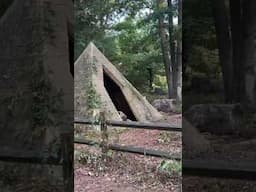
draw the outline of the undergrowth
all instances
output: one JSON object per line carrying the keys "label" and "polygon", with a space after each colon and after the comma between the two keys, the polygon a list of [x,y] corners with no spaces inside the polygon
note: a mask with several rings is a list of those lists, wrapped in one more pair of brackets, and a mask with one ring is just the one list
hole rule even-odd
{"label": "undergrowth", "polygon": [[181,174],[182,170],[182,167],[181,162],[170,160],[163,160],[159,166],[158,169],[161,171],[166,172],[172,175],[173,173],[177,173]]}

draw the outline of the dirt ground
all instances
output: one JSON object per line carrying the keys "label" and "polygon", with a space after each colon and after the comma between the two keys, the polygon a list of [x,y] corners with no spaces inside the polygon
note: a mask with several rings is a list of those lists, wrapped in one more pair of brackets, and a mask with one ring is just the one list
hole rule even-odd
{"label": "dirt ground", "polygon": [[[220,136],[213,135],[209,133],[203,133],[206,138],[210,141],[211,145],[211,150],[207,152],[200,155],[200,159],[208,160],[206,159],[215,160],[224,160],[228,162],[238,162],[240,163],[244,161],[255,162],[256,156],[255,149],[256,151],[256,139],[252,139],[248,140],[248,139],[237,136],[226,135]],[[183,175],[183,191],[196,192],[213,192],[217,191],[230,192],[256,192],[256,181],[249,181],[245,179],[230,179],[206,177],[189,176]],[[199,158],[198,156],[194,159]]]}
{"label": "dirt ground", "polygon": [[[103,160],[101,156],[98,148],[81,145],[75,145],[76,152],[75,157],[75,192],[161,192],[177,192],[181,191],[181,171],[175,170],[171,172],[160,171],[159,167],[165,160],[161,158],[152,157],[148,157],[141,155],[117,152],[112,152],[109,158]],[[128,129],[118,133],[118,144],[133,145],[135,146],[171,152],[181,153],[181,147],[182,143],[181,138],[181,133],[166,132],[154,130]],[[181,115],[174,115],[166,116],[166,122],[175,123],[181,123]],[[85,154],[84,157],[80,154]]]}
{"label": "dirt ground", "polygon": [[239,180],[231,179],[210,178],[202,177],[185,177],[187,176],[183,177],[183,191],[196,192],[255,192],[256,190],[256,182],[254,181]]}

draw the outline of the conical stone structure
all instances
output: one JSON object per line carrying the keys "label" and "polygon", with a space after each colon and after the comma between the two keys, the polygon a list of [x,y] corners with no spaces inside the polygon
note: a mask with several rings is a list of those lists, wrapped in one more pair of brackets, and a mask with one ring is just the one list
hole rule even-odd
{"label": "conical stone structure", "polygon": [[106,112],[106,118],[110,120],[121,120],[120,111],[126,115],[128,119],[135,121],[157,121],[162,118],[161,114],[148,102],[146,98],[141,95],[138,91],[99,50],[93,43],[90,43],[77,60],[74,67],[74,79],[75,109],[75,118],[84,118],[89,119],[94,116],[98,115],[100,111]]}
{"label": "conical stone structure", "polygon": [[[62,160],[67,159],[61,147],[66,146],[72,153],[73,142],[67,142],[73,139],[73,96],[73,78],[70,72],[69,43],[69,37],[73,13],[72,11],[73,5],[72,1],[66,0],[14,0],[13,2],[0,19],[0,104],[0,152],[4,156],[31,158],[39,158],[46,162],[52,159]],[[31,182],[25,183],[36,177],[39,178],[46,178],[49,188],[60,180],[63,184],[68,182],[64,181],[62,166],[25,164],[12,162],[8,162],[0,161],[1,176],[6,175],[8,181],[12,186],[5,186],[10,188],[3,188],[0,185],[1,191],[16,191],[18,186],[26,186],[24,190],[39,191],[42,190],[35,185],[33,187],[27,187]],[[70,169],[66,163],[64,168],[69,171],[70,177],[66,176],[72,185],[73,179]],[[15,178],[22,178],[18,181],[23,185],[13,185]],[[61,139],[63,134],[67,134],[68,139]],[[48,191],[56,191],[54,187]]]}

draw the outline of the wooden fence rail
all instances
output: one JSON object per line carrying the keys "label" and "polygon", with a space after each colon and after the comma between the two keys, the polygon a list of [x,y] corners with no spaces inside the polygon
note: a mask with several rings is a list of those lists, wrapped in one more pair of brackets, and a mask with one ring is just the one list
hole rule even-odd
{"label": "wooden fence rail", "polygon": [[131,146],[127,146],[115,144],[109,144],[108,139],[108,132],[107,130],[109,126],[113,127],[117,127],[136,128],[140,129],[159,130],[164,131],[181,132],[181,126],[177,125],[173,125],[166,123],[150,123],[134,122],[126,121],[128,122],[120,121],[115,121],[105,120],[105,114],[102,112],[100,115],[100,121],[98,122],[94,122],[89,120],[85,120],[77,119],[73,122],[76,124],[96,125],[100,125],[101,129],[101,143],[99,143],[95,141],[87,140],[79,138],[75,138],[74,142],[78,144],[95,145],[96,145],[102,148],[102,154],[106,154],[109,149],[117,151],[132,153],[133,153],[150,156],[159,157],[176,160],[181,160],[181,155],[175,154],[171,154],[168,152],[142,148],[140,147]]}
{"label": "wooden fence rail", "polygon": [[182,165],[183,169],[182,171],[183,175],[210,177],[239,179],[252,180],[256,180],[256,165],[255,161],[232,162],[228,161],[220,160],[200,160],[196,159],[190,160],[186,160],[182,159]]}
{"label": "wooden fence rail", "polygon": [[[138,147],[130,146],[126,146],[115,144],[108,144],[107,147],[108,149],[116,151],[133,153],[138,154],[150,156],[158,157],[175,160],[181,161],[181,155],[173,153],[174,154],[171,154],[167,152],[156,150],[142,148]],[[78,144],[83,144],[87,145],[96,146],[102,147],[102,144],[98,142],[90,140],[88,140],[80,138],[75,138],[74,142]]]}
{"label": "wooden fence rail", "polygon": [[[73,159],[73,146],[72,148],[74,142],[73,139],[73,133],[68,132],[67,134],[66,132],[61,134],[61,144],[62,148],[60,150],[61,154],[57,157],[53,157],[45,154],[41,151],[35,150],[20,150],[13,148],[0,146],[0,161],[9,162],[22,163],[35,164],[54,165],[59,166],[59,165],[64,167],[66,166],[69,168],[69,172],[71,172],[71,168],[69,167],[73,162],[71,162]],[[69,163],[70,165],[68,166],[67,166]]]}
{"label": "wooden fence rail", "polygon": [[119,121],[106,121],[106,124],[110,126],[117,127],[126,127],[130,128],[145,129],[159,130],[168,131],[172,131],[181,132],[182,130],[181,126],[179,125],[174,125],[166,123],[147,123],[137,122]]}
{"label": "wooden fence rail", "polygon": [[38,164],[43,164],[60,165],[61,163],[62,162],[58,159],[53,158],[43,159],[45,158],[41,155],[35,152],[29,151],[16,151],[12,149],[13,150],[0,150],[0,161],[11,162],[23,163]]}
{"label": "wooden fence rail", "polygon": [[[114,127],[118,127],[132,128],[143,129],[157,130],[168,131],[172,131],[181,132],[182,130],[181,126],[179,125],[174,125],[167,123],[144,123],[140,122],[124,121],[118,121],[108,120],[104,123],[108,126]],[[102,123],[98,122],[94,122],[90,120],[85,120],[77,119],[73,122],[76,124],[95,125],[99,125]]]}

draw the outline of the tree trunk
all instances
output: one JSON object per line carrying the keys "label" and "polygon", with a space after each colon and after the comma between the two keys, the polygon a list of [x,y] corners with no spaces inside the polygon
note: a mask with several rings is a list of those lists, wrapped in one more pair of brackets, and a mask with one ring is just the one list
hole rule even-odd
{"label": "tree trunk", "polygon": [[[174,98],[173,90],[173,85],[172,64],[171,59],[169,42],[168,35],[164,22],[164,18],[162,14],[159,17],[158,21],[159,25],[159,32],[161,44],[162,53],[163,55],[163,59],[165,67],[165,71],[167,80],[168,88],[168,97],[170,98]],[[162,12],[162,10],[161,6],[164,4],[164,0],[157,0],[157,5],[159,13],[161,10]]]}
{"label": "tree trunk", "polygon": [[149,83],[149,88],[152,92],[153,88],[153,82],[154,78],[153,71],[152,67],[148,67],[147,70],[148,70],[148,74],[149,78],[148,77]]}
{"label": "tree trunk", "polygon": [[170,51],[171,59],[172,75],[173,85],[173,89],[172,93],[174,98],[177,99],[177,87],[178,70],[177,61],[176,49],[176,45],[174,36],[174,32],[173,27],[174,29],[173,20],[173,5],[172,0],[168,0],[168,8],[169,12],[168,16],[169,22],[169,41]]}
{"label": "tree trunk", "polygon": [[241,60],[242,36],[241,13],[242,15],[241,8],[241,0],[231,0],[229,1],[230,5],[230,13],[231,23],[232,43],[232,47],[233,53],[232,51],[233,71],[233,89],[234,101],[239,102],[240,102],[244,93],[243,88],[243,63]]}
{"label": "tree trunk", "polygon": [[225,101],[228,102],[233,102],[233,80],[232,82],[233,77],[232,56],[232,50],[231,39],[230,35],[228,18],[227,11],[224,0],[213,0],[213,9],[215,20],[215,24],[216,30],[217,40],[219,51],[219,58],[222,69],[222,73],[224,85],[225,95]]}
{"label": "tree trunk", "polygon": [[245,91],[245,97],[244,99],[248,107],[251,108],[255,109],[256,107],[256,36],[255,38],[256,30],[256,1],[254,0],[245,0],[243,4],[243,20],[242,18],[243,24],[244,24],[242,28],[244,29],[243,34],[243,49],[242,62],[244,63],[244,67],[245,73],[244,71],[245,79],[244,83]]}
{"label": "tree trunk", "polygon": [[182,102],[182,0],[178,0],[178,24],[179,36],[177,40],[177,102],[180,103]]}

